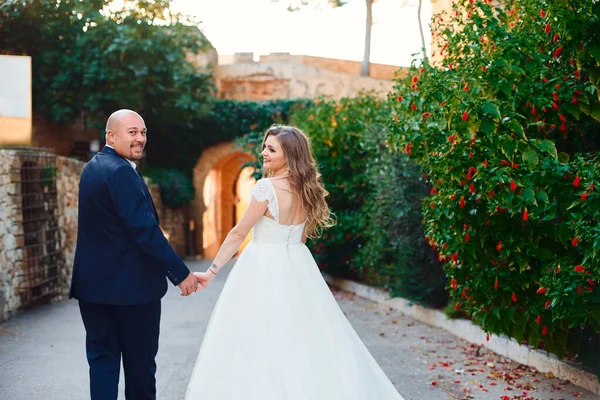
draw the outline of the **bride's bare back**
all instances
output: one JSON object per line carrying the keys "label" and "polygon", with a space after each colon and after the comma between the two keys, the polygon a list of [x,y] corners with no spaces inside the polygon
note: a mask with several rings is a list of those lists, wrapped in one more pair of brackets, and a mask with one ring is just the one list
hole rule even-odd
{"label": "bride's bare back", "polygon": [[[299,225],[306,221],[306,217],[299,198],[293,191],[287,178],[269,178],[270,181],[275,191],[279,209],[279,223],[283,225]],[[267,210],[264,215],[274,220],[274,216]]]}

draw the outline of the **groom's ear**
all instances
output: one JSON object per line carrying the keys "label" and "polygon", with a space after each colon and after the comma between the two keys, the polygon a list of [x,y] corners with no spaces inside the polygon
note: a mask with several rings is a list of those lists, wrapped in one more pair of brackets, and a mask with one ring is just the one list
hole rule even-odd
{"label": "groom's ear", "polygon": [[106,143],[110,145],[114,145],[115,139],[115,135],[114,131],[111,130],[107,130],[105,135]]}

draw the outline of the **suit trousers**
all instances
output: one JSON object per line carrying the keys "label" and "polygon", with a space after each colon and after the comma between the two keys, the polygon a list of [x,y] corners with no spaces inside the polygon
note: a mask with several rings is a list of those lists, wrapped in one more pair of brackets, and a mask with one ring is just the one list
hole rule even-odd
{"label": "suit trousers", "polygon": [[152,303],[140,305],[116,305],[96,304],[79,301],[79,306],[86,332],[86,350],[89,367],[90,387],[91,400],[116,400],[118,396],[118,388],[121,360],[122,356],[125,381],[125,395],[127,400],[156,400],[156,382],[155,378],[156,368],[155,358],[158,350],[158,343],[160,326],[161,304],[160,300]]}

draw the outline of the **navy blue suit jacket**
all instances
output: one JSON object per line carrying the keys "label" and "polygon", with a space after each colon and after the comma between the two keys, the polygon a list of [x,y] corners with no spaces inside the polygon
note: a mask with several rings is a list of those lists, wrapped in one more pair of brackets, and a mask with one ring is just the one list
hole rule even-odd
{"label": "navy blue suit jacket", "polygon": [[159,226],[158,217],[148,190],[141,176],[128,162],[109,147],[104,147],[102,151],[93,157],[85,166],[79,182],[78,225],[78,236],[72,276],[70,297],[92,303],[122,305],[144,304],[156,301],[163,297],[167,290],[166,277],[176,286],[189,275],[190,271],[168,243]]}

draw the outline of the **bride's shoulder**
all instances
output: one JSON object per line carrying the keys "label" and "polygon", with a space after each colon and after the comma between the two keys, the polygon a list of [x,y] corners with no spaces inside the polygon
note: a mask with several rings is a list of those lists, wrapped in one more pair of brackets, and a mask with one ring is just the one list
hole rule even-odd
{"label": "bride's shoulder", "polygon": [[251,190],[251,196],[255,198],[259,201],[267,200],[271,198],[273,191],[272,185],[268,178],[263,178],[258,180]]}

